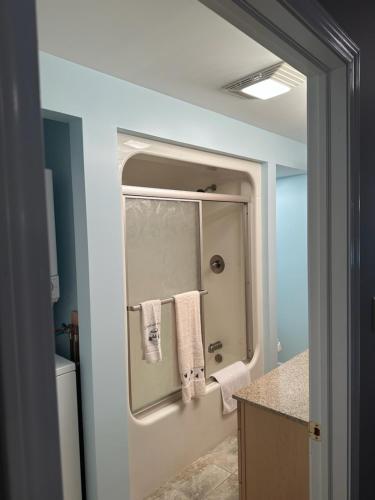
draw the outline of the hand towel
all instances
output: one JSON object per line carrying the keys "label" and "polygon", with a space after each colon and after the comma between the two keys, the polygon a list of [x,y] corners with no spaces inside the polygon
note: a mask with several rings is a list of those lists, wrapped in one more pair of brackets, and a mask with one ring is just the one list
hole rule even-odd
{"label": "hand towel", "polygon": [[193,398],[202,397],[205,393],[205,384],[204,361],[201,327],[200,296],[199,291],[193,291],[174,296],[176,319],[177,349],[179,370],[182,384],[182,395],[184,403],[188,402]]}
{"label": "hand towel", "polygon": [[142,337],[143,359],[149,363],[155,363],[162,360],[160,329],[161,315],[161,300],[150,300],[141,303],[141,319]]}
{"label": "hand towel", "polygon": [[250,372],[247,366],[242,361],[238,361],[222,369],[211,375],[220,385],[223,404],[223,414],[229,414],[237,408],[237,401],[232,396],[236,391],[250,384]]}

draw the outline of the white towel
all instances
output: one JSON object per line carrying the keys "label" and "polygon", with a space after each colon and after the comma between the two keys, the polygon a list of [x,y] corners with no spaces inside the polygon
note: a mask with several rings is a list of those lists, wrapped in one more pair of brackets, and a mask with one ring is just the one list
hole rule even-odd
{"label": "white towel", "polygon": [[232,396],[236,391],[250,384],[250,372],[243,362],[238,361],[222,369],[211,375],[220,384],[223,404],[223,414],[229,414],[237,408],[237,401]]}
{"label": "white towel", "polygon": [[174,296],[175,304],[176,321],[177,343],[178,363],[182,386],[182,394],[184,403],[188,402],[193,398],[205,395],[205,384],[204,361],[201,327],[200,296],[199,291],[193,291]]}
{"label": "white towel", "polygon": [[161,313],[161,300],[150,300],[141,303],[141,317],[142,337],[143,359],[149,363],[155,363],[162,360],[160,331]]}

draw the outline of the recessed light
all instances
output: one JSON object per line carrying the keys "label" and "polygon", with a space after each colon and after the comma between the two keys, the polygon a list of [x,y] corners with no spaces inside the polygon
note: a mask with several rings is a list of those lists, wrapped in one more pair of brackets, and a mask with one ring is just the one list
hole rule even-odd
{"label": "recessed light", "polygon": [[133,140],[134,139],[130,139],[125,141],[124,140],[123,144],[132,148],[140,150],[145,149],[150,147],[150,144],[139,141]]}
{"label": "recessed light", "polygon": [[293,88],[303,84],[306,77],[283,61],[277,64],[242,78],[225,86],[223,89],[228,92],[244,97],[265,100],[287,93]]}
{"label": "recessed light", "polygon": [[292,88],[285,84],[271,78],[270,79],[264,80],[246,87],[241,91],[246,94],[259,99],[266,100],[276,96],[284,94],[290,91]]}

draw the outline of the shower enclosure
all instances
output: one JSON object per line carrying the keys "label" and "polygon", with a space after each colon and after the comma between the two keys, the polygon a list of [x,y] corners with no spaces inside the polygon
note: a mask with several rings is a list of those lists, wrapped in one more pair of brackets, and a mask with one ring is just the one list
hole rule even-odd
{"label": "shower enclosure", "polygon": [[127,286],[130,405],[133,415],[140,415],[180,398],[180,381],[178,368],[173,301],[162,305],[161,338],[163,361],[156,364],[147,364],[142,359],[139,303],[151,299],[167,299],[176,294],[192,290],[208,291],[201,295],[202,331],[207,382],[214,372],[238,360],[249,360],[252,356],[252,341],[250,263],[249,199],[239,195],[226,195],[132,187],[124,185],[125,247]]}
{"label": "shower enclosure", "polygon": [[[220,386],[210,375],[234,361],[244,360],[253,379],[263,374],[262,309],[262,244],[261,165],[255,162],[168,143],[120,132],[118,136],[119,168],[121,173],[124,229],[124,285],[126,289],[126,327],[129,395],[128,402],[128,417],[130,492],[131,500],[142,500],[185,467],[237,431],[237,413],[223,415]],[[205,357],[206,396],[183,405],[180,394],[173,302],[169,301],[162,306],[161,333],[162,361],[156,364],[148,364],[142,359],[139,303],[148,299],[170,299],[173,295],[191,290],[207,291],[201,298],[202,337]],[[160,453],[167,447],[169,453]]]}

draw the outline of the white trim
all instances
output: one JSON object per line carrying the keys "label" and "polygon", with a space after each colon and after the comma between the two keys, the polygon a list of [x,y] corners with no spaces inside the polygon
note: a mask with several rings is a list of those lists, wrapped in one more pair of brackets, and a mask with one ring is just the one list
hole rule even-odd
{"label": "white trim", "polygon": [[[309,159],[311,165],[319,165],[315,172],[308,176],[308,248],[309,292],[309,336],[310,358],[310,419],[320,423],[322,435],[322,442],[310,441],[310,495],[312,499],[328,500],[329,496],[329,457],[327,436],[328,420],[328,397],[327,388],[328,372],[327,365],[328,361],[327,342],[329,328],[328,323],[328,266],[327,243],[328,222],[327,213],[328,208],[327,177],[327,159],[324,154],[327,147],[326,139],[327,127],[326,79],[324,75],[308,79]],[[314,146],[320,142],[320,150]]]}
{"label": "white trim", "polygon": [[349,293],[349,222],[348,218],[351,208],[348,204],[348,173],[347,136],[348,132],[347,91],[347,68],[343,66],[331,72],[329,76],[330,114],[330,158],[331,166],[329,176],[329,193],[331,217],[331,227],[329,233],[328,250],[331,256],[329,273],[331,277],[330,310],[331,334],[329,340],[327,357],[330,371],[328,400],[330,417],[331,473],[332,498],[342,499],[349,498],[350,494],[348,490],[349,478],[342,474],[349,460],[347,435],[349,418],[348,413],[349,403],[346,399],[350,387],[348,359],[349,345],[349,334],[350,328],[348,319]]}

